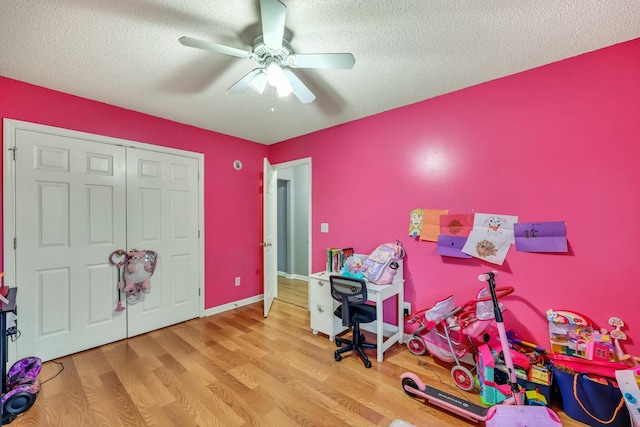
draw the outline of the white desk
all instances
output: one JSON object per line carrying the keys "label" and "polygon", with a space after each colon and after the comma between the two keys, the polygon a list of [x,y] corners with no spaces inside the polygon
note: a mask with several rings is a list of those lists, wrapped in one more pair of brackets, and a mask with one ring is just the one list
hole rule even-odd
{"label": "white desk", "polygon": [[[367,283],[367,300],[376,303],[376,323],[361,324],[361,329],[376,333],[377,341],[377,361],[382,363],[384,352],[394,344],[403,342],[404,326],[403,308],[404,302],[404,283],[402,267],[402,261],[399,261],[400,266],[392,284],[388,285],[378,285],[371,283]],[[319,332],[327,334],[332,342],[336,335],[348,329],[342,325],[342,320],[332,314],[340,303],[332,298],[331,294],[329,276],[337,274],[324,271],[312,274],[309,279],[309,308],[311,316],[311,329],[315,335]],[[397,326],[384,322],[384,301],[397,295]]]}

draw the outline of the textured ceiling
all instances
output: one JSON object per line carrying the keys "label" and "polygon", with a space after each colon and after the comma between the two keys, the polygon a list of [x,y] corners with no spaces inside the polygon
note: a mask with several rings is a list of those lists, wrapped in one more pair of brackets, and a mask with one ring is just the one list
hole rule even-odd
{"label": "textured ceiling", "polygon": [[60,91],[260,143],[270,144],[420,101],[466,87],[640,37],[640,0],[501,0],[490,1],[423,0],[280,0],[287,6],[286,31],[295,54],[351,52],[357,60],[352,70],[325,70],[294,69],[295,74],[318,96],[312,104],[302,104],[293,96],[279,98],[268,88],[262,96],[250,90],[231,94],[225,90],[256,66],[256,62],[183,46],[177,40],[184,35],[250,51],[253,38],[261,33],[259,0],[1,0],[0,5],[0,75]]}

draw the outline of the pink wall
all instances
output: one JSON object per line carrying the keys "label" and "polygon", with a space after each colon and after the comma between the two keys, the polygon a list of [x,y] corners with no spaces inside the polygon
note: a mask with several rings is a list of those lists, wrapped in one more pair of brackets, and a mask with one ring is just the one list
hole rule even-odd
{"label": "pink wall", "polygon": [[[266,146],[184,125],[112,106],[0,77],[0,117],[20,120],[163,146],[177,148],[205,154],[205,307],[207,308],[262,294],[262,278],[261,273],[262,255],[258,245],[262,233],[260,184],[264,158],[268,150]],[[233,169],[232,162],[237,159],[243,161],[243,168],[240,172]],[[242,277],[242,285],[235,288],[233,279],[237,276]],[[0,246],[0,257],[3,250]]]}
{"label": "pink wall", "polygon": [[[627,342],[626,350],[640,356],[640,324],[636,265],[638,258],[632,238],[640,235],[640,223],[635,217],[640,208],[637,192],[640,185],[640,39],[625,43],[529,71],[281,143],[268,147],[272,164],[309,156],[313,162],[312,199],[313,271],[324,269],[324,248],[331,246],[354,246],[357,252],[369,252],[379,243],[401,238],[408,254],[405,260],[406,296],[416,310],[429,307],[438,299],[453,294],[460,303],[474,297],[479,288],[478,273],[499,269],[498,285],[514,285],[516,293],[504,301],[508,309],[507,326],[544,346],[548,345],[547,324],[544,313],[548,308],[576,310],[589,316],[602,327],[612,315],[620,316],[628,325],[627,334],[637,339]],[[517,252],[513,246],[502,267],[474,259],[463,260],[435,255],[435,243],[416,241],[407,236],[411,208],[448,208],[451,213],[479,212],[518,215],[521,221],[566,221],[570,251],[566,254],[540,254]],[[321,222],[330,223],[330,234],[320,233]]]}

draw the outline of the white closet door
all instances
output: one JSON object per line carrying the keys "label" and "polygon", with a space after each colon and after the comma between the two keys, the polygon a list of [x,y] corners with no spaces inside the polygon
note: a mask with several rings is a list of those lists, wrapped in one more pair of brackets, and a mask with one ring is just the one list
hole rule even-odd
{"label": "white closet door", "polygon": [[160,256],[152,279],[150,293],[142,295],[140,300],[136,305],[127,304],[128,322],[128,335],[133,336],[199,316],[199,254],[198,231],[199,200],[198,191],[198,160],[193,158],[130,148],[127,152],[127,199],[128,249],[147,249],[156,251]]}
{"label": "white closet door", "polygon": [[108,263],[108,255],[126,242],[125,148],[118,146],[17,128],[16,133],[16,264],[15,282],[7,285],[17,286],[18,327],[22,336],[16,343],[17,358],[33,355],[48,360],[126,337],[126,312],[115,312],[117,297],[115,287],[117,279],[116,269]]}

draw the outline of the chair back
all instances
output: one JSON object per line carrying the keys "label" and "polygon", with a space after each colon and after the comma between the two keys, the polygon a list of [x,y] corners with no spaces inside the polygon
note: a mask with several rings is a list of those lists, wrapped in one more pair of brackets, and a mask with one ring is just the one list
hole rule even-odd
{"label": "chair back", "polygon": [[342,324],[345,326],[350,326],[352,325],[349,307],[351,305],[363,305],[367,300],[367,289],[366,282],[362,279],[351,277],[333,275],[330,276],[331,292],[333,298],[341,303],[341,312]]}

